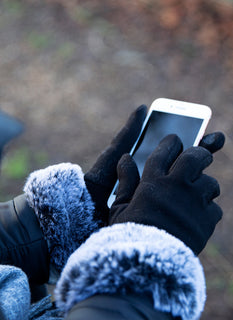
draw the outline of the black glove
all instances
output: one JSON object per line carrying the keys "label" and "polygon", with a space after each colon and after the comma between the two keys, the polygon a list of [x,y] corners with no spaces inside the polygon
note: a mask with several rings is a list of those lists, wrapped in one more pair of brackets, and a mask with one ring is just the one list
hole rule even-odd
{"label": "black glove", "polygon": [[[129,222],[134,222],[142,224],[155,226],[165,230],[181,240],[192,249],[195,254],[199,254],[203,250],[217,223],[222,218],[222,212],[219,206],[213,202],[213,199],[219,195],[219,185],[215,179],[203,174],[203,170],[210,165],[213,160],[211,152],[202,147],[192,147],[182,153],[182,144],[179,138],[175,135],[170,135],[163,139],[156,149],[147,160],[140,183],[137,167],[135,163],[129,155],[124,155],[118,165],[118,171],[119,185],[116,199],[112,206],[110,211],[109,224]],[[201,144],[213,152],[221,148],[224,142],[224,137],[220,132],[204,138]]]}
{"label": "black glove", "polygon": [[126,124],[113,140],[109,147],[101,154],[92,168],[86,173],[84,177],[87,188],[90,194],[95,205],[95,219],[103,222],[103,225],[106,225],[108,221],[109,208],[107,206],[107,201],[110,194],[117,179],[117,165],[122,155],[130,151],[138,136],[140,132],[143,123],[146,116],[147,108],[144,104],[131,114]]}
{"label": "black glove", "polygon": [[208,150],[212,153],[214,153],[221,149],[223,146],[225,142],[225,137],[223,133],[221,132],[213,132],[215,133],[208,134],[203,137],[199,144],[199,146],[203,147]]}

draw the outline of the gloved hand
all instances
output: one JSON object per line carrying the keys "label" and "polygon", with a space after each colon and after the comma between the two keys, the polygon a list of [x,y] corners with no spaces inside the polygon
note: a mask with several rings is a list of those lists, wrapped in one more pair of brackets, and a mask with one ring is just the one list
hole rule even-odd
{"label": "gloved hand", "polygon": [[120,159],[122,155],[130,151],[138,136],[140,132],[143,123],[146,116],[147,108],[145,105],[141,105],[136,111],[132,113],[128,120],[126,124],[113,140],[109,147],[101,154],[92,168],[85,174],[84,179],[88,190],[90,194],[95,205],[95,219],[103,222],[103,225],[106,225],[108,221],[108,217],[109,209],[107,206],[107,200],[110,195],[114,185],[117,179],[117,164]]}
{"label": "gloved hand", "polygon": [[220,132],[204,137],[201,143],[205,148],[201,147],[192,147],[182,153],[182,144],[179,138],[175,135],[170,135],[163,139],[159,145],[147,160],[142,176],[140,180],[136,165],[132,158],[127,154],[122,157],[118,165],[118,173],[119,185],[116,199],[111,208],[109,218],[109,225],[117,223],[132,222],[154,226],[158,228],[163,229],[181,240],[197,254],[202,251],[214,230],[217,223],[222,218],[222,211],[218,205],[213,202],[213,199],[219,195],[219,185],[215,179],[203,174],[203,170],[211,164],[213,160],[212,152],[216,151],[222,147],[224,143],[224,136]]}

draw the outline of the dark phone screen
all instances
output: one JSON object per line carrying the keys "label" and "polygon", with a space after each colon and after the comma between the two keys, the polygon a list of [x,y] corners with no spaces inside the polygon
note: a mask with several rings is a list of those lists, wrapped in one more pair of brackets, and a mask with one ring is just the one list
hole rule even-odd
{"label": "dark phone screen", "polygon": [[183,142],[184,150],[192,146],[195,140],[201,126],[203,122],[203,119],[194,118],[186,116],[167,113],[157,111],[153,111],[141,136],[138,142],[136,149],[134,150],[133,157],[137,164],[140,175],[142,175],[143,170],[145,162],[148,157],[154,150],[162,139],[169,134],[177,134]]}
{"label": "dark phone screen", "polygon": [[[145,127],[141,136],[133,153],[133,157],[137,165],[139,172],[141,177],[144,167],[145,163],[148,157],[155,149],[163,138],[169,134],[177,134],[181,140],[183,144],[184,150],[190,147],[194,144],[196,137],[204,120],[196,118],[180,115],[168,113],[157,111],[152,111],[151,115]],[[114,196],[117,193],[118,181],[113,192]]]}

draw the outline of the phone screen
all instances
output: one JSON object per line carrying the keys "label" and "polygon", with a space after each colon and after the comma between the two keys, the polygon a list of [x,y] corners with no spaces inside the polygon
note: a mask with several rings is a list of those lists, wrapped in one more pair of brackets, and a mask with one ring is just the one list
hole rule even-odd
{"label": "phone screen", "polygon": [[154,150],[162,139],[169,134],[177,134],[180,138],[183,143],[184,150],[192,146],[203,122],[203,119],[195,118],[192,117],[174,114],[157,111],[152,111],[151,115],[147,124],[143,131],[141,136],[133,153],[133,157],[138,167],[139,172],[141,177],[145,163],[145,162],[148,157]]}
{"label": "phone screen", "polygon": [[[131,154],[136,162],[140,176],[142,176],[143,171],[145,163],[150,154],[153,152],[163,138],[169,134],[174,134],[178,135],[182,142],[184,150],[194,145],[194,143],[201,127],[204,121],[204,119],[197,118],[188,116],[180,115],[158,111],[153,110],[151,114],[147,123],[139,139],[135,148]],[[114,200],[117,192],[118,180],[108,201],[108,206],[110,207]]]}

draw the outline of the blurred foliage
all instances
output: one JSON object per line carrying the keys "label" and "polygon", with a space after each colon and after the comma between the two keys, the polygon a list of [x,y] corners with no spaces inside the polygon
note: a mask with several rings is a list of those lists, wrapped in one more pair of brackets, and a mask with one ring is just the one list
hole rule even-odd
{"label": "blurred foliage", "polygon": [[74,6],[73,10],[69,11],[70,16],[72,19],[74,21],[80,24],[89,24],[89,22],[92,18],[92,12],[87,8],[80,6]]}
{"label": "blurred foliage", "polygon": [[33,154],[32,158],[34,162],[34,166],[35,165],[39,168],[44,167],[48,165],[49,159],[48,154],[44,151],[37,151],[37,152]]}
{"label": "blurred foliage", "polygon": [[20,179],[25,178],[25,176],[29,173],[29,169],[30,157],[28,149],[24,147],[20,148],[20,149],[16,150],[10,154],[3,158],[2,167],[2,176],[11,179]]}
{"label": "blurred foliage", "polygon": [[115,1],[101,0],[47,0],[47,2],[55,4],[65,9],[69,17],[80,26],[87,25],[96,21],[101,16],[102,20],[118,26],[125,35],[129,34],[133,30],[138,30],[139,34],[143,32],[144,37],[140,40],[143,45],[147,45],[149,50],[154,50],[158,45],[158,41],[151,42],[153,35],[159,33],[163,36],[166,31],[166,36],[162,39],[169,44],[172,41],[183,47],[183,49],[190,58],[195,54],[195,46],[199,47],[204,50],[205,55],[210,56],[222,56],[225,61],[226,66],[233,70],[233,0],[197,0],[193,1],[181,0],[140,0],[129,3],[122,0]]}
{"label": "blurred foliage", "polygon": [[216,290],[221,290],[226,288],[228,284],[228,281],[222,277],[222,275],[217,276],[215,275],[210,278],[207,278],[207,290],[216,289],[214,290],[218,289]]}
{"label": "blurred foliage", "polygon": [[230,279],[228,289],[228,291],[233,298],[233,279]]}
{"label": "blurred foliage", "polygon": [[48,161],[48,157],[47,153],[43,151],[39,151],[33,154],[31,154],[29,149],[26,147],[22,147],[20,148],[15,150],[9,151],[5,157],[3,157],[1,174],[3,179],[7,179],[16,180],[25,179],[25,178],[30,172],[32,170],[31,166],[32,162],[34,167],[36,166],[40,168],[47,165]]}
{"label": "blurred foliage", "polygon": [[213,258],[217,258],[219,254],[220,251],[216,244],[215,244],[211,242],[209,242],[205,249],[205,252],[207,256]]}
{"label": "blurred foliage", "polygon": [[22,13],[24,10],[24,5],[22,1],[12,0],[3,0],[3,6],[6,11],[10,14],[14,15],[18,15],[22,14]]}
{"label": "blurred foliage", "polygon": [[36,49],[43,49],[48,48],[50,44],[52,39],[51,35],[45,33],[41,33],[33,31],[31,32],[30,32],[27,39],[30,46]]}
{"label": "blurred foliage", "polygon": [[220,292],[224,291],[226,289],[230,296],[233,296],[233,282],[232,265],[228,259],[222,254],[221,250],[218,245],[210,241],[209,241],[205,249],[204,254],[204,260],[207,258],[209,271],[206,275],[207,291],[212,290],[216,290]]}
{"label": "blurred foliage", "polygon": [[72,57],[75,52],[75,45],[71,42],[66,42],[61,45],[60,46],[57,50],[57,55],[59,58],[68,59]]}

